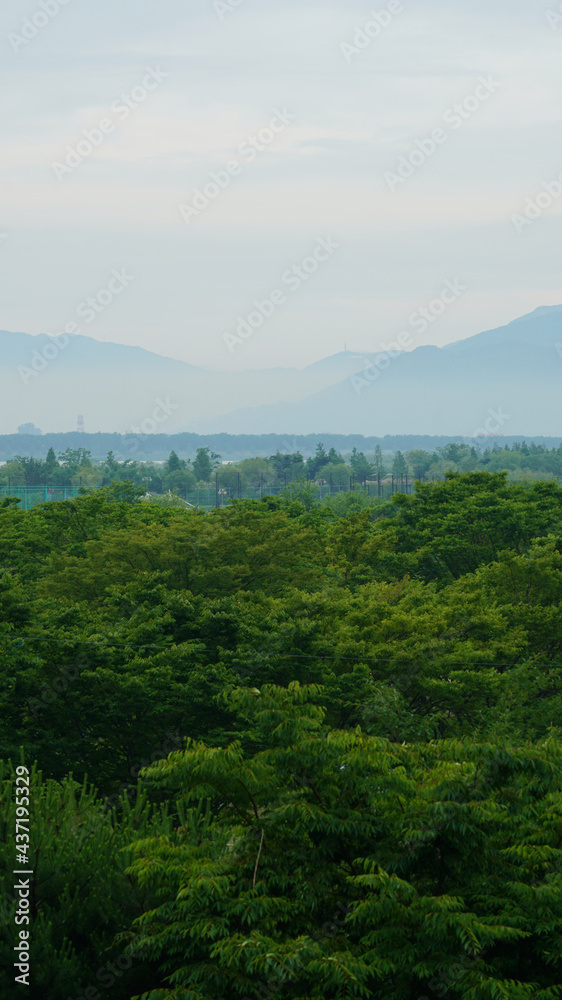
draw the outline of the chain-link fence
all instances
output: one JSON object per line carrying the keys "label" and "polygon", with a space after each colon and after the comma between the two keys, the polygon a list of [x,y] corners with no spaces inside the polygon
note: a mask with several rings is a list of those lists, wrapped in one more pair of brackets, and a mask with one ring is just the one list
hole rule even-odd
{"label": "chain-link fence", "polygon": [[[271,483],[261,482],[254,486],[242,485],[240,481],[235,485],[224,485],[219,474],[215,477],[215,483],[190,490],[180,490],[173,493],[167,492],[161,495],[151,493],[146,495],[154,499],[177,496],[191,507],[210,509],[226,506],[231,500],[261,499],[266,496],[293,495],[296,499],[303,491],[311,490],[317,500],[325,500],[329,497],[352,491],[362,492],[370,497],[384,499],[391,497],[395,493],[413,493],[413,480],[411,476],[397,477],[388,476],[375,481],[356,482],[352,477],[349,482],[341,483],[328,482],[321,479],[309,482],[296,480],[280,483]],[[0,488],[0,500],[5,497],[16,497],[20,499],[19,509],[27,510],[40,503],[70,499],[80,495],[80,487],[43,486],[39,487],[4,486]]]}

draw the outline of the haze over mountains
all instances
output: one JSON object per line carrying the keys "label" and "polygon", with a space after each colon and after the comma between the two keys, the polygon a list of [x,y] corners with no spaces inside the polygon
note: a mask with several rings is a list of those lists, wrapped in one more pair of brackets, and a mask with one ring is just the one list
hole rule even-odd
{"label": "haze over mountains", "polygon": [[97,341],[79,334],[61,339],[0,331],[0,393],[2,400],[0,434],[14,433],[18,425],[31,421],[48,433],[75,430],[78,413],[84,416],[86,431],[176,433],[181,431],[247,433],[432,434],[475,436],[484,434],[521,435],[556,435],[562,433],[562,306],[543,307],[506,325],[442,347],[424,346],[409,352],[361,355],[345,351],[306,367],[237,372],[215,372],[133,347]]}

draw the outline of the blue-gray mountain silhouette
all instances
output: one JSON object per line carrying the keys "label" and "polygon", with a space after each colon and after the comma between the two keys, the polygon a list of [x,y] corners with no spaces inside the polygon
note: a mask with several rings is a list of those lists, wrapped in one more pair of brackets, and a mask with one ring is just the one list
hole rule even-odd
{"label": "blue-gray mountain silhouette", "polygon": [[[0,433],[13,433],[20,424],[32,421],[48,432],[74,430],[78,413],[83,414],[87,431],[127,431],[140,426],[171,434],[179,431],[300,434],[324,432],[372,435],[397,434],[449,434],[470,437],[481,434],[540,435],[562,433],[562,306],[543,307],[504,326],[442,347],[427,346],[386,359],[374,353],[363,358],[348,350],[303,367],[236,372],[212,371],[138,348],[97,341],[84,336],[71,336],[67,343],[44,336],[0,332],[0,393],[2,400]],[[154,414],[161,402],[166,404],[154,426]]]}

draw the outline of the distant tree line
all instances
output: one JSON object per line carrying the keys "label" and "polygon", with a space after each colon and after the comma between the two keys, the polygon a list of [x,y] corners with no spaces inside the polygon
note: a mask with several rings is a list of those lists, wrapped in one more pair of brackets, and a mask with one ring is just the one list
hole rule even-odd
{"label": "distant tree line", "polygon": [[266,485],[281,486],[299,480],[342,487],[351,484],[379,483],[390,477],[396,480],[425,481],[443,477],[446,472],[507,471],[511,481],[557,478],[562,476],[562,446],[550,449],[540,444],[520,442],[479,450],[467,444],[451,442],[432,451],[415,449],[385,454],[379,444],[370,455],[355,447],[345,454],[332,447],[327,450],[323,442],[319,442],[313,455],[305,458],[301,451],[276,451],[267,458],[258,456],[222,465],[222,456],[207,446],[196,448],[195,458],[182,457],[173,449],[164,462],[145,462],[131,458],[119,458],[110,450],[104,460],[96,461],[89,450],[82,447],[65,449],[57,454],[50,447],[44,460],[26,455],[17,455],[0,468],[0,488],[19,487],[75,487],[97,488],[127,481],[152,493],[178,492],[182,494],[214,483],[218,474],[221,487],[246,490]]}
{"label": "distant tree line", "polygon": [[[0,461],[9,461],[19,454],[44,459],[50,447],[58,454],[69,449],[85,448],[96,461],[102,461],[110,450],[119,459],[165,461],[171,450],[184,457],[195,457],[197,449],[206,447],[221,455],[223,459],[237,461],[250,456],[267,457],[279,451],[284,454],[299,451],[306,457],[312,457],[320,441],[326,449],[349,454],[353,448],[371,455],[378,444],[385,454],[420,449],[432,453],[450,443],[474,445],[480,452],[490,445],[488,439],[470,439],[452,435],[396,435],[376,436],[325,434],[293,435],[281,434],[219,434],[201,435],[188,432],[173,434],[135,434],[67,432],[42,434],[31,424],[22,424],[20,434],[0,435]],[[562,441],[561,437],[536,436],[533,443],[548,450],[558,449]],[[496,439],[500,448],[521,441],[517,436],[507,436]]]}

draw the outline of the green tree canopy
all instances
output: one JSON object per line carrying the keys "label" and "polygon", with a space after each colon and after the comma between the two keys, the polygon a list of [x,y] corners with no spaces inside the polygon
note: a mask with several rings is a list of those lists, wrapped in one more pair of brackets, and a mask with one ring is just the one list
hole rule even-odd
{"label": "green tree canopy", "polygon": [[398,478],[402,478],[408,474],[408,465],[401,451],[397,451],[394,457],[392,467],[392,474]]}
{"label": "green tree canopy", "polygon": [[207,447],[203,448],[197,448],[196,457],[192,463],[193,471],[196,481],[209,482],[211,479],[213,471],[219,462],[220,456]]}
{"label": "green tree canopy", "polygon": [[259,997],[268,992],[290,998],[337,998],[343,996],[403,1000],[445,987],[454,997],[556,997],[562,967],[562,894],[559,829],[562,752],[556,740],[523,747],[452,741],[421,746],[397,745],[362,733],[327,730],[319,704],[320,688],[291,685],[288,690],[268,686],[235,691],[227,696],[232,707],[252,727],[254,746],[244,749],[239,740],[215,749],[195,742],[150,769],[147,776],[191,811],[182,840],[175,846],[166,837],[135,844],[138,859],[131,870],[145,889],[161,895],[161,904],[138,919],[131,950],[135,958],[159,962],[164,973],[156,989],[143,993],[144,1000],[173,1000],[185,994],[196,998]]}

